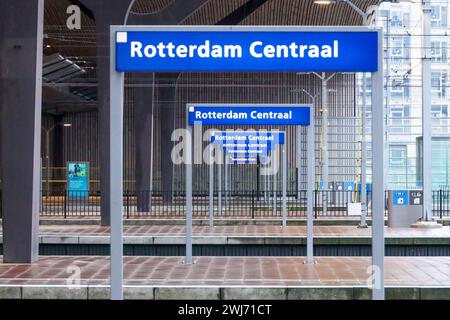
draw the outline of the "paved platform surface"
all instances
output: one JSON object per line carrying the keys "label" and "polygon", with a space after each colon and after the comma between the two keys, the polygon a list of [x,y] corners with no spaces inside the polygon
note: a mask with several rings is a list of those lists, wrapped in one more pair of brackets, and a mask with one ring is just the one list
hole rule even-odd
{"label": "paved platform surface", "polygon": [[[238,225],[236,226],[216,226],[212,228],[205,226],[194,226],[193,231],[196,235],[211,236],[211,235],[270,236],[306,236],[306,226],[289,226],[285,228],[278,226],[271,226],[249,225],[246,226]],[[177,225],[159,225],[151,226],[147,225],[145,226],[124,226],[124,231],[125,235],[171,235],[175,236],[180,235],[184,235],[186,227]],[[393,228],[385,227],[386,235],[388,237],[450,237],[450,227],[446,226],[441,228],[431,229],[405,228]],[[40,232],[43,234],[64,234],[69,235],[73,234],[82,235],[95,235],[108,234],[110,231],[109,227],[91,226],[40,226]],[[318,236],[357,236],[366,237],[371,235],[371,228],[359,228],[352,226],[314,226],[314,234]]]}
{"label": "paved platform surface", "polygon": [[[362,299],[371,297],[367,284],[371,259],[367,257],[316,257],[316,264],[310,265],[304,264],[304,257],[195,257],[195,265],[183,265],[183,257],[124,257],[124,283],[127,287],[128,298],[163,299],[235,299],[239,298],[270,299],[299,299],[303,298],[318,299]],[[107,298],[109,290],[109,258],[94,256],[45,256],[33,264],[6,264],[0,259],[0,298],[69,298],[86,299]],[[450,299],[450,257],[385,257],[385,282],[390,298],[406,298],[415,299],[438,298]],[[80,289],[69,288],[73,283],[74,270],[80,270]]]}
{"label": "paved platform surface", "polygon": [[[291,226],[284,228],[277,226],[251,225],[237,225],[235,226],[217,226],[213,228],[202,226],[193,226],[193,238],[194,244],[304,244],[306,240],[306,226]],[[80,226],[72,225],[40,225],[40,243],[93,244],[104,244],[109,243],[109,228],[105,227],[84,225]],[[124,244],[185,244],[185,227],[178,225],[141,225],[133,226],[124,226]],[[446,226],[438,229],[394,228],[385,227],[386,244],[450,244],[450,227]],[[314,226],[314,232],[315,242],[319,244],[368,244],[371,240],[371,228],[358,228],[354,226]]]}

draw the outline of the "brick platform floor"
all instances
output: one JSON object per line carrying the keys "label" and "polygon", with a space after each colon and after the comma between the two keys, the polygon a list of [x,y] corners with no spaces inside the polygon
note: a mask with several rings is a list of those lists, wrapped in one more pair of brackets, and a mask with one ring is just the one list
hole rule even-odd
{"label": "brick platform floor", "polygon": [[[245,225],[240,225],[236,226],[217,226],[213,228],[205,226],[193,226],[193,236],[262,236],[299,237],[306,236],[306,226],[290,226],[284,229],[279,226]],[[184,236],[186,227],[178,225],[144,225],[142,226],[124,226],[124,234],[127,236]],[[43,235],[109,235],[109,227],[90,226],[59,225],[51,226],[40,226],[40,234]],[[446,226],[441,228],[435,229],[397,228],[393,228],[385,227],[385,237],[391,237],[400,238],[404,237],[411,238],[450,238],[450,227]],[[314,226],[314,236],[319,237],[371,237],[371,227],[363,229],[353,226]]]}
{"label": "brick platform floor", "polygon": [[[195,257],[195,265],[183,265],[183,257],[124,257],[124,276],[126,285],[142,285],[151,286],[172,285],[189,286],[194,285],[207,286],[345,286],[366,285],[371,260],[367,257],[318,257],[315,265],[304,265],[304,257]],[[68,267],[79,266],[81,271],[81,285],[109,285],[109,258],[93,256],[43,256],[35,264],[5,264],[0,256],[0,285],[65,285],[73,270]],[[386,257],[385,268],[385,278],[386,286],[450,286],[450,257]]]}

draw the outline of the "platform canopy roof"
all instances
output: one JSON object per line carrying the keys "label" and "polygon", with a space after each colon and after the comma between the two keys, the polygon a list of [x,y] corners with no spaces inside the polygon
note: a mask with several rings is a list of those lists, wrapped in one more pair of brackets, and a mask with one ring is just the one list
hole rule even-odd
{"label": "platform canopy roof", "polygon": [[[77,0],[45,0],[44,38],[44,56],[49,57],[60,57],[66,59],[84,71],[80,73],[75,72],[67,77],[62,77],[44,84],[43,96],[44,100],[44,111],[55,113],[85,111],[96,107],[97,94],[96,89],[96,39],[95,16],[89,8],[84,6]],[[183,21],[181,25],[295,25],[300,26],[323,25],[362,25],[362,17],[344,2],[325,6],[315,4],[313,0],[209,0]],[[131,8],[131,15],[155,14],[169,5],[175,0],[135,0]],[[66,25],[68,15],[67,8],[72,5],[78,5],[82,12],[81,30],[69,30]],[[352,2],[364,11],[370,6],[377,4],[380,0],[352,0]],[[69,86],[70,82],[77,86]],[[79,86],[85,82],[87,86]]]}

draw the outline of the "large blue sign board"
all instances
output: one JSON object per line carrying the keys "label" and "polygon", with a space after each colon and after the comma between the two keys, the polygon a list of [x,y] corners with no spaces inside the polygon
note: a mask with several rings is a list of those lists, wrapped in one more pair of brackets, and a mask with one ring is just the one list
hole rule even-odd
{"label": "large blue sign board", "polygon": [[398,206],[403,205],[408,205],[409,203],[409,198],[408,191],[406,190],[395,190],[392,192],[393,196],[393,204]]}
{"label": "large blue sign board", "polygon": [[87,197],[89,193],[89,164],[86,162],[68,162],[67,165],[67,189],[69,197]]}
{"label": "large blue sign board", "polygon": [[190,106],[188,111],[189,125],[199,124],[206,125],[302,125],[307,126],[310,122],[310,108],[307,106],[296,106],[288,105],[284,106],[276,105],[226,105],[203,105],[199,106]]}
{"label": "large blue sign board", "polygon": [[131,71],[259,71],[302,71],[367,72],[377,71],[378,36],[376,31],[292,31],[279,29],[275,31],[242,30],[215,30],[211,28],[207,31],[193,30],[171,31],[116,31],[116,71],[122,72]]}

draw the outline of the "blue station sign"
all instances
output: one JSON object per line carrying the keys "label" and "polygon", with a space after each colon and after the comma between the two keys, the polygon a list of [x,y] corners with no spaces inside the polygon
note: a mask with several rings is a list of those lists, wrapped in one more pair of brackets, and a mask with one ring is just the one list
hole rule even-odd
{"label": "blue station sign", "polygon": [[253,71],[306,72],[310,71],[357,72],[375,72],[379,68],[377,59],[378,45],[378,33],[374,30],[348,31],[294,31],[276,27],[267,31],[235,29],[221,30],[210,28],[204,31],[199,30],[155,31],[116,31],[116,71],[122,72],[143,71]]}
{"label": "blue station sign", "polygon": [[239,105],[219,106],[215,105],[203,106],[190,106],[188,110],[189,125],[199,124],[206,125],[302,125],[307,126],[310,122],[310,108],[307,106],[296,106],[288,105],[284,106],[278,105]]}
{"label": "blue station sign", "polygon": [[224,132],[214,132],[211,136],[211,143],[220,145],[233,163],[255,163],[259,160],[262,164],[266,162],[271,150],[273,150],[276,144],[285,144],[285,133],[276,131],[226,131]]}

